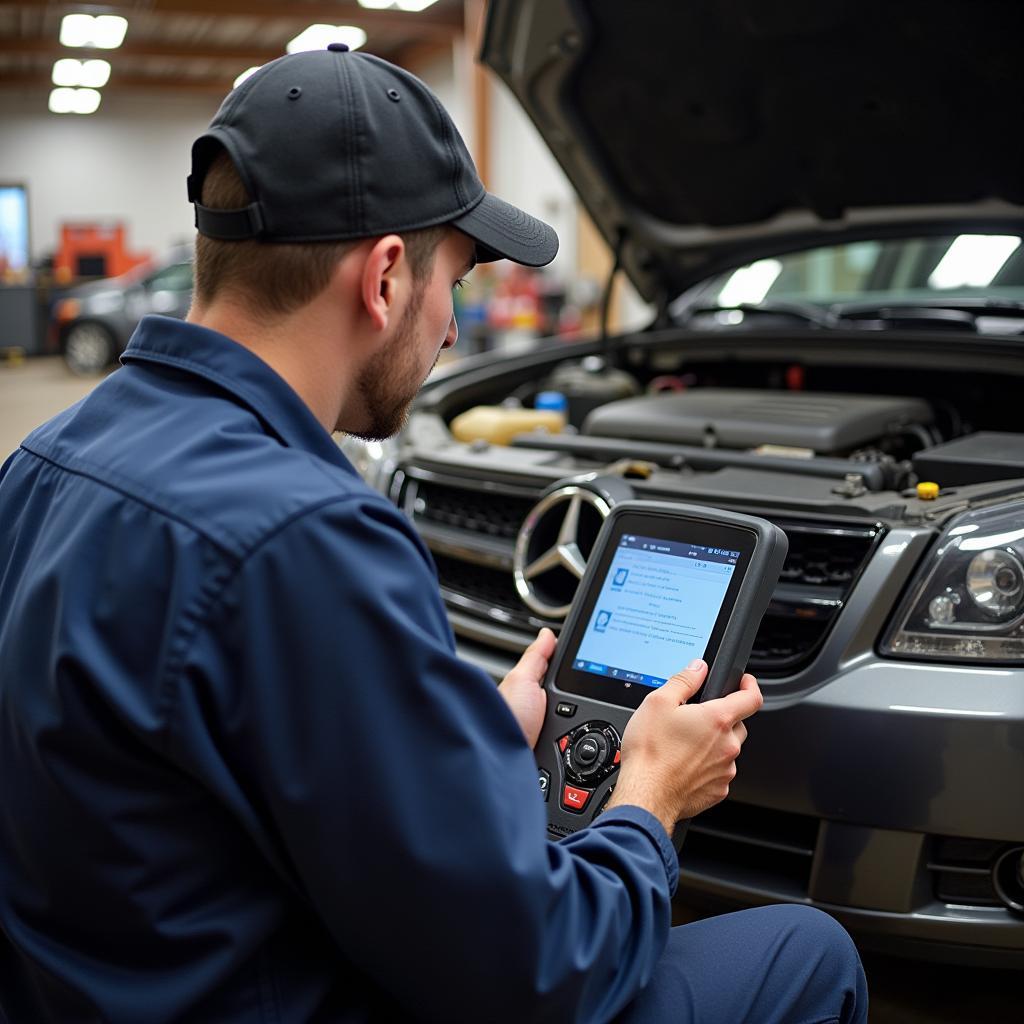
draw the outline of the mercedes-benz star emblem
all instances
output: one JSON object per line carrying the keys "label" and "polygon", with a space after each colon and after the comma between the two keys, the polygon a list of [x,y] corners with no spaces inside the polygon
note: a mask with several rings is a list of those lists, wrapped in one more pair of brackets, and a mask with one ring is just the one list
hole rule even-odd
{"label": "mercedes-benz star emblem", "polygon": [[[581,520],[584,515],[596,515],[601,523],[611,511],[610,503],[594,491],[575,485],[566,485],[548,494],[529,513],[518,534],[513,563],[515,586],[524,603],[536,613],[550,619],[563,619],[568,613],[575,587],[586,572],[588,550],[581,549]],[[553,585],[543,586],[545,579],[553,581]]]}

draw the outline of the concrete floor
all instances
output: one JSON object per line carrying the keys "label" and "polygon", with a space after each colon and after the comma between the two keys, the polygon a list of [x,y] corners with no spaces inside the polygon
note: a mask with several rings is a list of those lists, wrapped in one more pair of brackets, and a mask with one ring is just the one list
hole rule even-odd
{"label": "concrete floor", "polygon": [[[871,994],[871,1024],[1013,1024],[1024,1022],[1024,973],[955,968],[866,954],[864,958]],[[0,364],[0,462],[17,447],[23,437],[42,422],[87,394],[101,378],[86,379],[71,377],[58,357],[31,359],[19,365]],[[681,922],[696,916],[679,903],[676,918]]]}

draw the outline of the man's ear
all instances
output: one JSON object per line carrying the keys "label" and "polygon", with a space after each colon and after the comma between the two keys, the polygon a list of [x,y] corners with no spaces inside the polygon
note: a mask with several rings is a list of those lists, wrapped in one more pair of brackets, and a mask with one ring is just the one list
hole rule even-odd
{"label": "man's ear", "polygon": [[404,240],[398,234],[389,234],[377,240],[372,246],[363,263],[360,285],[360,294],[363,306],[374,327],[379,330],[386,329],[400,299],[407,266]]}

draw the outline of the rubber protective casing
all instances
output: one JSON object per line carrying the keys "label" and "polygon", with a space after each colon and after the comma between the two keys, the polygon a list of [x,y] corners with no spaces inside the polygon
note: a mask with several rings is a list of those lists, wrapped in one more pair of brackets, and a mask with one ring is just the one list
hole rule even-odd
{"label": "rubber protective casing", "polygon": [[[599,783],[582,812],[561,808],[564,785],[574,785],[566,776],[558,740],[586,723],[607,723],[620,736],[633,713],[633,709],[561,689],[555,684],[568,654],[567,643],[575,631],[590,588],[601,585],[596,572],[623,516],[651,516],[652,526],[649,535],[658,536],[657,522],[674,521],[726,526],[751,533],[755,541],[746,572],[742,580],[717,653],[699,698],[703,700],[721,696],[738,688],[759,625],[773,593],[788,551],[788,539],[782,529],[763,519],[717,509],[664,502],[628,501],[616,505],[602,526],[560,636],[560,641],[543,684],[548,693],[546,717],[535,753],[548,812],[549,832],[554,838],[567,835],[588,825],[604,806],[617,778],[617,770]],[[558,713],[561,705],[573,705],[571,714]],[[676,836],[677,848],[683,838],[680,830]],[[643,528],[630,526],[639,534]]]}

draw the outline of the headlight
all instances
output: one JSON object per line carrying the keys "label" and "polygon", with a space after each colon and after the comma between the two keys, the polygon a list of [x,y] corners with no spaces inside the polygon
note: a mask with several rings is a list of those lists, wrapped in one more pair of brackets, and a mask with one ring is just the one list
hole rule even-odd
{"label": "headlight", "polygon": [[350,435],[342,435],[337,438],[338,445],[357,471],[370,486],[386,495],[397,463],[398,442],[393,438],[382,441],[365,441]]}
{"label": "headlight", "polygon": [[883,653],[921,658],[1012,663],[1024,661],[1024,503],[965,514],[953,520],[944,533],[936,551],[904,603],[883,646]]}

